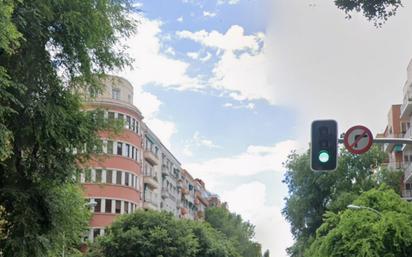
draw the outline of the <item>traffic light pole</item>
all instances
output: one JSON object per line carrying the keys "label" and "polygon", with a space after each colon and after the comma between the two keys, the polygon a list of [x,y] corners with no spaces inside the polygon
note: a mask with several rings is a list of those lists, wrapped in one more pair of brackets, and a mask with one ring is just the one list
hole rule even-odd
{"label": "traffic light pole", "polygon": [[[388,143],[397,144],[407,144],[412,145],[412,139],[402,138],[374,138],[373,141],[374,144],[384,144]],[[344,142],[343,138],[339,138],[338,141],[339,143],[343,143]]]}

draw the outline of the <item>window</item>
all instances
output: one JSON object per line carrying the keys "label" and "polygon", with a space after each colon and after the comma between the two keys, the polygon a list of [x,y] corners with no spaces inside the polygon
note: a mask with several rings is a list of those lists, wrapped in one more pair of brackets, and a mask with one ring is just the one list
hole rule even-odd
{"label": "window", "polygon": [[125,185],[128,186],[129,186],[129,173],[125,172]]}
{"label": "window", "polygon": [[126,157],[130,157],[131,156],[130,151],[130,145],[128,144],[126,144],[126,154],[125,152]]}
{"label": "window", "polygon": [[132,148],[132,159],[135,159],[135,149],[133,145]]}
{"label": "window", "polygon": [[128,94],[128,102],[131,103],[132,103],[132,95],[130,94]]}
{"label": "window", "polygon": [[124,115],[120,113],[118,113],[118,120],[124,120]]}
{"label": "window", "polygon": [[101,183],[102,181],[102,171],[101,169],[97,169],[96,172],[96,183]]}
{"label": "window", "polygon": [[116,200],[115,203],[115,212],[116,214],[120,214],[121,212],[121,202],[120,200]]}
{"label": "window", "polygon": [[112,91],[112,99],[120,100],[120,89],[116,88],[113,88]]}
{"label": "window", "polygon": [[131,129],[132,128],[131,117],[130,116],[126,116],[126,124],[125,125],[127,129]]}
{"label": "window", "polygon": [[112,181],[112,170],[106,170],[106,183],[110,183],[111,185]]}
{"label": "window", "polygon": [[101,212],[101,199],[95,199],[93,200],[97,203],[96,204],[94,208],[94,212],[99,213]]}
{"label": "window", "polygon": [[125,213],[129,213],[129,203],[128,202],[124,202],[124,211]]}
{"label": "window", "polygon": [[93,231],[93,239],[95,239],[100,236],[100,229],[98,228],[94,228]]}
{"label": "window", "polygon": [[107,141],[107,153],[109,154],[113,154],[113,141],[109,141],[111,140]]}
{"label": "window", "polygon": [[135,133],[136,131],[136,121],[133,117],[132,122],[132,129]]}
{"label": "window", "polygon": [[121,185],[122,183],[121,184],[122,178],[122,172],[121,171],[117,171],[116,174],[116,184]]}
{"label": "window", "polygon": [[111,213],[112,211],[112,200],[110,199],[106,199],[105,202],[105,213]]}
{"label": "window", "polygon": [[123,144],[120,142],[118,142],[117,145],[117,155],[122,155],[122,150]]}
{"label": "window", "polygon": [[115,116],[115,113],[113,112],[108,112],[108,119],[110,120],[114,120]]}
{"label": "window", "polygon": [[91,181],[91,170],[87,169],[86,171],[85,169],[85,181],[86,183],[90,183]]}
{"label": "window", "polygon": [[133,187],[136,187],[133,185],[135,185],[134,181],[135,183],[135,179],[133,174],[131,174],[131,187],[135,188]]}

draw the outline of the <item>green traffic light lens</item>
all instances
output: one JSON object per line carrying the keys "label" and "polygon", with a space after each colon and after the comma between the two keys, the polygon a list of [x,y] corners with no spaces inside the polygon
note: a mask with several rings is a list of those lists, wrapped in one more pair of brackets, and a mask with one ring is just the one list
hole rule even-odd
{"label": "green traffic light lens", "polygon": [[319,153],[319,157],[318,157],[320,162],[324,163],[328,162],[330,157],[328,152],[326,151],[322,151]]}

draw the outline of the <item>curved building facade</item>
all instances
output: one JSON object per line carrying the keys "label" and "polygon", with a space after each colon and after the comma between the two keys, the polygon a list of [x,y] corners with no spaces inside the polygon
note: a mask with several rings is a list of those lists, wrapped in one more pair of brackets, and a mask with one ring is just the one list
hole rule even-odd
{"label": "curved building facade", "polygon": [[132,212],[143,205],[142,198],[143,183],[142,178],[143,153],[142,146],[142,120],[143,118],[140,111],[133,104],[133,87],[128,81],[122,78],[114,76],[108,76],[103,80],[104,88],[101,94],[93,98],[86,98],[84,110],[103,109],[105,118],[115,120],[123,121],[124,127],[120,133],[110,133],[106,131],[99,132],[103,143],[102,155],[96,156],[89,162],[89,168],[82,173],[80,177],[86,196],[90,202],[94,202],[93,214],[90,224],[90,229],[88,237],[92,242],[98,236],[104,234],[104,229],[119,215]]}

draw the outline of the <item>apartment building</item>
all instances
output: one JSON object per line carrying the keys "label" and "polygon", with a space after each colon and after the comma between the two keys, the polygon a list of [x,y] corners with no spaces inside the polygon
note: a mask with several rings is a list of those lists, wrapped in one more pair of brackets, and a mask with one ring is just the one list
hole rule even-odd
{"label": "apartment building", "polygon": [[[382,137],[389,138],[403,138],[407,130],[410,126],[410,123],[406,120],[401,120],[400,113],[401,105],[392,105],[388,111],[387,120],[387,125],[383,134]],[[388,158],[387,162],[388,164],[388,168],[393,169],[402,169],[404,165],[403,150],[403,144],[398,144],[388,143],[383,145],[383,150],[388,154]],[[409,160],[407,156],[405,160]]]}
{"label": "apartment building", "polygon": [[147,125],[143,121],[143,116],[139,110],[133,103],[133,86],[125,79],[115,76],[108,76],[102,81],[104,88],[100,95],[92,95],[84,92],[84,107],[85,111],[98,109],[102,110],[102,114],[106,119],[119,121],[124,126],[120,133],[113,133],[106,131],[99,132],[102,142],[101,154],[94,156],[80,175],[80,181],[83,186],[86,198],[90,203],[94,203],[93,214],[90,224],[90,228],[87,238],[92,241],[97,237],[104,234],[105,228],[111,224],[117,216],[135,211],[140,208],[147,210],[166,211],[172,213],[177,217],[195,220],[203,219],[205,210],[209,205],[209,198],[211,194],[207,191],[203,181],[192,177],[189,172],[181,168],[181,164]]}
{"label": "apartment building", "polygon": [[[405,120],[407,123],[407,127],[406,131],[404,135],[405,138],[412,138],[412,130],[410,127],[412,120],[412,59],[408,65],[407,72],[407,79],[404,85],[403,89],[403,93],[404,97],[403,102],[400,108],[400,116],[401,120]],[[405,172],[404,177],[404,181],[403,196],[407,199],[412,201],[412,145],[403,145],[404,168]]]}
{"label": "apartment building", "polygon": [[142,206],[142,192],[143,188],[142,173],[142,138],[143,134],[142,129],[142,113],[132,104],[133,94],[133,87],[129,82],[122,78],[114,76],[109,76],[103,80],[104,88],[102,94],[94,98],[85,96],[84,110],[102,109],[105,118],[124,122],[124,129],[120,134],[116,134],[103,131],[99,134],[103,142],[102,154],[93,158],[89,163],[89,168],[85,170],[80,176],[80,180],[83,185],[85,196],[91,202],[95,202],[94,213],[90,223],[90,232],[88,238],[92,240],[98,236],[104,234],[104,229],[113,222],[116,216],[126,213],[129,213]]}

